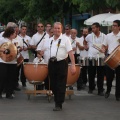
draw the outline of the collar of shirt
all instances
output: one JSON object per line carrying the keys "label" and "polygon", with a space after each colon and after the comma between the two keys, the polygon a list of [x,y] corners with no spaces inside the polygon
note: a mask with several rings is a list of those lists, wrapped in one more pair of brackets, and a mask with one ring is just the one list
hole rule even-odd
{"label": "collar of shirt", "polygon": [[42,34],[43,36],[45,32],[43,30],[43,33],[41,34],[37,32],[37,34],[42,36]]}
{"label": "collar of shirt", "polygon": [[[98,37],[101,37],[102,35],[101,31]],[[92,33],[95,39],[97,36],[93,33]]]}
{"label": "collar of shirt", "polygon": [[113,32],[111,33],[113,37],[114,36],[120,37],[120,31],[116,36]]}
{"label": "collar of shirt", "polygon": [[57,40],[55,40],[54,37],[54,35],[51,39],[54,41],[58,41],[60,39],[62,39],[62,32]]}

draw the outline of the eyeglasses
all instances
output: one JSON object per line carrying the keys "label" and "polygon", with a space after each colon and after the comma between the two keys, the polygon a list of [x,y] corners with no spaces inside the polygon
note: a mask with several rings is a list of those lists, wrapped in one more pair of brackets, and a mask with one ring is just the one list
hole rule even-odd
{"label": "eyeglasses", "polygon": [[36,27],[41,27],[42,28],[44,26],[38,26]]}

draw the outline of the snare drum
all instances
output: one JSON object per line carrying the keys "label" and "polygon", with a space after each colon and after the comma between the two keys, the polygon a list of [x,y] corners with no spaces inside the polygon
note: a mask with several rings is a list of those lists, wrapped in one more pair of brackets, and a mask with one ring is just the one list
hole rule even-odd
{"label": "snare drum", "polygon": [[70,71],[71,67],[70,69],[71,65],[69,63],[68,67],[68,71],[67,80],[67,85],[65,86],[70,86],[74,84],[78,79],[80,72],[80,65],[78,64],[75,65],[76,69],[76,72],[73,76],[71,73],[71,69]]}
{"label": "snare drum", "polygon": [[86,58],[79,58],[79,64],[82,66],[104,66],[104,58],[98,58],[90,57],[92,58],[88,57],[84,57]]}
{"label": "snare drum", "polygon": [[118,67],[119,64],[120,66],[120,45],[116,47],[112,52],[105,60],[104,62],[112,69],[116,69],[114,68]]}
{"label": "snare drum", "polygon": [[28,80],[29,81],[34,81],[43,82],[44,81],[48,74],[48,69],[47,64],[43,64],[37,63],[28,62],[23,64],[24,68],[24,72],[25,76]]}

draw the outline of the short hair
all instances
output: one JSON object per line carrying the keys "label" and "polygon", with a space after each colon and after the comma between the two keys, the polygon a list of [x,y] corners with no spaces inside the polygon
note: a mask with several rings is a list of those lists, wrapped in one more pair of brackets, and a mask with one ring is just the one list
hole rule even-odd
{"label": "short hair", "polygon": [[71,25],[70,24],[66,24],[65,27],[69,27],[67,28],[71,29]]}
{"label": "short hair", "polygon": [[44,25],[47,26],[48,24],[51,25],[52,28],[52,24],[49,22],[48,22]]}
{"label": "short hair", "polygon": [[91,25],[93,26],[94,25],[98,28],[100,28],[100,24],[97,22],[96,22]]}
{"label": "short hair", "polygon": [[27,26],[25,25],[21,25],[21,29],[22,27],[26,27],[27,29]]}
{"label": "short hair", "polygon": [[56,24],[61,25],[61,28],[63,28],[63,26],[61,22],[55,22],[54,25]]}
{"label": "short hair", "polygon": [[15,31],[13,27],[9,27],[7,28],[6,29],[4,33],[3,32],[3,37],[7,38],[11,36],[11,35],[15,33]]}
{"label": "short hair", "polygon": [[7,27],[11,27],[16,28],[17,26],[18,25],[13,22],[8,22]]}
{"label": "short hair", "polygon": [[114,20],[113,22],[117,23],[119,28],[120,24],[120,20]]}

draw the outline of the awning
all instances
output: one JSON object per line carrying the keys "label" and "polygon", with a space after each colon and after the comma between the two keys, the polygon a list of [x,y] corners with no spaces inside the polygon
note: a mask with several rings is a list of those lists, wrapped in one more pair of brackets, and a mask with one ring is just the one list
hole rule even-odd
{"label": "awning", "polygon": [[115,15],[111,13],[102,13],[104,14],[99,14],[92,17],[84,21],[84,24],[87,25],[91,25],[96,22],[97,22],[101,25],[104,20],[109,17]]}
{"label": "awning", "polygon": [[112,25],[114,20],[120,20],[120,13],[118,14],[116,14],[109,17],[105,19],[102,23],[103,26],[111,26]]}

